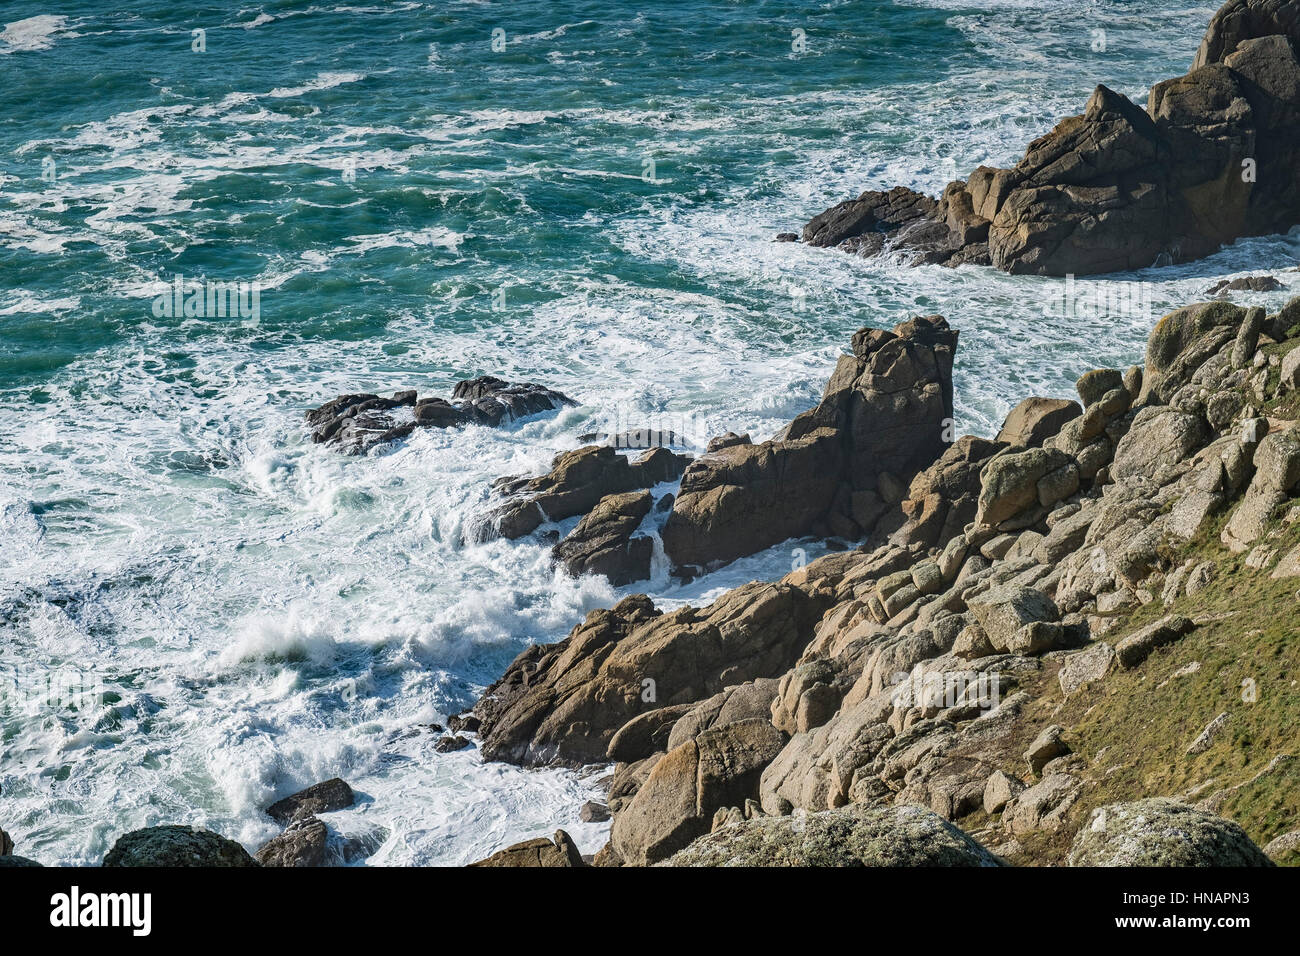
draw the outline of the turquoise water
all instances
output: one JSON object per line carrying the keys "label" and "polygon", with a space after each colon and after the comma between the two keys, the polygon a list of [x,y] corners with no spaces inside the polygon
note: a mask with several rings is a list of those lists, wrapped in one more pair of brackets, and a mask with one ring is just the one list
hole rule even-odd
{"label": "turquoise water", "polygon": [[[668,3],[568,2],[339,4],[319,1],[230,5],[164,3],[5,3],[0,44],[0,682],[21,705],[1,710],[0,822],[27,854],[49,863],[96,862],[121,831],[158,821],[209,825],[254,847],[276,832],[259,808],[302,785],[339,773],[365,795],[358,808],[330,817],[335,830],[377,846],[372,863],[462,863],[510,841],[565,826],[587,851],[603,843],[603,827],[576,821],[593,778],[482,765],[474,752],[435,755],[427,725],[466,705],[528,642],[561,638],[585,612],[620,596],[604,582],[557,575],[537,541],[466,546],[460,534],[498,476],[539,470],[585,432],[647,421],[707,435],[731,429],[765,437],[812,403],[853,330],[937,310],[961,330],[956,408],[961,429],[990,435],[1012,403],[1029,393],[1064,394],[1086,368],[1136,362],[1152,319],[1223,275],[1294,264],[1300,239],[1253,239],[1201,263],[1118,278],[1144,281],[1153,313],[1063,319],[1043,314],[1060,281],[872,262],[770,240],[863,188],[903,184],[933,192],[981,162],[1008,165],[1102,81],[1141,101],[1152,82],[1185,71],[1213,8],[1172,3]],[[578,398],[580,407],[502,429],[425,433],[386,453],[346,460],[307,441],[302,410],[346,390],[448,392],[455,379],[486,373],[544,383]],[[256,286],[257,320],[156,315],[153,302],[177,276]],[[786,546],[680,588],[660,572],[645,588],[664,604],[693,600],[790,566]],[[107,699],[75,711],[29,690],[68,672],[103,684]]]}

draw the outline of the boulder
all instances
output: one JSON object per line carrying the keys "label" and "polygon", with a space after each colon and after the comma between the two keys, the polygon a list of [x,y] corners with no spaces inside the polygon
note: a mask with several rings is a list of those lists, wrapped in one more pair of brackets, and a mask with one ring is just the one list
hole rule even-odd
{"label": "boulder", "polygon": [[765,718],[751,718],[705,731],[669,752],[657,763],[633,798],[615,816],[610,835],[611,852],[625,864],[643,865],[663,860],[710,830],[717,810],[737,805],[757,795],[760,775],[785,744],[785,737]]}
{"label": "boulder", "polygon": [[103,867],[254,867],[260,865],[242,846],[211,831],[184,826],[164,825],[133,831],[119,838],[103,860]]}
{"label": "boulder", "polygon": [[1234,341],[1246,311],[1228,302],[1195,303],[1175,310],[1159,320],[1148,338],[1141,388],[1136,405],[1167,403],[1179,388],[1189,383],[1192,375],[1206,359],[1217,352],[1229,341]]}
{"label": "boulder", "polygon": [[993,648],[1002,652],[1025,639],[1021,630],[1035,624],[1056,622],[1059,618],[1059,612],[1053,600],[1040,590],[1024,586],[1010,585],[1003,588],[991,590],[972,598],[967,602],[971,613],[975,616]]}
{"label": "boulder", "polygon": [[1193,867],[1266,867],[1274,865],[1236,823],[1167,798],[1151,798],[1129,803],[1112,804],[1095,809],[1076,835],[1069,856],[1069,866],[1144,867],[1188,866]]}
{"label": "boulder", "polygon": [[1125,668],[1133,668],[1142,662],[1156,649],[1176,641],[1194,629],[1193,621],[1179,615],[1168,615],[1121,639],[1115,646],[1115,653],[1118,663]]}
{"label": "boulder", "polygon": [[440,753],[451,753],[463,750],[471,746],[471,741],[462,735],[451,734],[442,736],[434,745],[435,752]]}
{"label": "boulder", "polygon": [[644,759],[652,754],[672,749],[669,743],[671,732],[680,719],[700,705],[685,703],[648,711],[633,718],[621,727],[610,740],[606,755],[609,760],[624,763],[631,763]]}
{"label": "boulder", "polygon": [[1011,451],[995,456],[984,469],[976,519],[977,524],[991,527],[996,526],[1028,509],[1039,507],[1039,481],[1050,473],[1071,464],[1069,456],[1055,449],[1030,448],[1022,451]]}
{"label": "boulder", "polygon": [[266,809],[266,813],[282,825],[287,825],[299,817],[311,817],[321,813],[343,809],[353,806],[356,797],[349,785],[340,778],[333,778],[326,781],[318,783],[278,801]]}
{"label": "boulder", "polygon": [[254,855],[262,866],[277,867],[319,867],[325,865],[326,849],[328,834],[326,826],[313,816],[301,816],[294,819],[283,832],[266,843]]}
{"label": "boulder", "polygon": [[1086,684],[1100,680],[1110,671],[1115,661],[1115,652],[1111,645],[1102,642],[1072,654],[1064,660],[1058,673],[1058,681],[1063,695],[1068,697]]}
{"label": "boulder", "polygon": [[1112,478],[1149,477],[1161,466],[1170,466],[1183,461],[1204,444],[1209,437],[1206,426],[1200,417],[1163,406],[1143,408],[1134,419],[1128,431],[1117,445],[1110,471]]}
{"label": "boulder", "polygon": [[1031,772],[1037,776],[1052,759],[1072,752],[1062,738],[1065,729],[1057,724],[1046,728],[1037,736],[1024,753],[1024,757],[1028,764]]}
{"label": "boulder", "polygon": [[1074,400],[1031,397],[1023,400],[1008,414],[997,436],[997,440],[1013,446],[1040,447],[1045,439],[1054,435],[1069,421],[1082,414],[1082,407]]}
{"label": "boulder", "polygon": [[1074,775],[1063,773],[1055,773],[1047,776],[1012,799],[1004,809],[1002,817],[1004,827],[1018,837],[1041,830],[1056,831],[1062,826],[1070,809],[1077,800],[1082,789],[1082,782]]}
{"label": "boulder", "polygon": [[649,577],[653,548],[653,540],[645,535],[633,535],[651,508],[654,499],[648,490],[606,496],[581,520],[574,530],[553,548],[553,557],[575,576],[591,573],[605,576],[613,586],[618,587]]}
{"label": "boulder", "polygon": [[469,864],[476,867],[583,867],[587,865],[583,860],[580,852],[569,835],[563,830],[557,830],[553,840],[541,837],[517,843],[493,854],[488,858]]}
{"label": "boulder", "polygon": [[1110,391],[1123,388],[1123,375],[1120,371],[1112,369],[1096,369],[1085,373],[1076,381],[1076,387],[1084,408],[1088,408],[1102,399]]}
{"label": "boulder", "polygon": [[746,866],[779,867],[833,866],[869,867],[964,866],[991,867],[1004,865],[1002,861],[956,827],[928,809],[915,806],[871,808],[856,805],[835,810],[781,817],[761,817],[723,828],[696,841],[667,860],[667,866]]}
{"label": "boulder", "polygon": [[983,794],[983,808],[987,814],[1001,813],[1012,800],[1027,789],[1024,782],[999,770],[994,772],[988,777]]}

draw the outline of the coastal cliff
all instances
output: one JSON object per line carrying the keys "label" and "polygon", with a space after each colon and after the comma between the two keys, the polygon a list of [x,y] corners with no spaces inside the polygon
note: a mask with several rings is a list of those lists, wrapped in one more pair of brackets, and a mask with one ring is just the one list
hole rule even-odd
{"label": "coastal cliff", "polygon": [[[607,798],[614,824],[599,865],[818,862],[808,836],[828,826],[844,835],[857,862],[940,862],[1040,864],[1296,862],[1294,720],[1294,591],[1300,572],[1300,342],[1300,298],[1273,314],[1220,301],[1189,305],[1162,318],[1150,335],[1143,367],[1094,370],[1079,378],[1079,403],[1029,397],[1012,412],[997,442],[968,436],[952,443],[913,478],[896,510],[900,521],[888,540],[828,554],[773,583],[752,582],[703,607],[661,613],[644,594],[592,613],[563,641],[526,650],[475,707],[483,756],[527,765],[616,763]],[[956,337],[934,316],[885,333],[862,331],[831,379],[830,396],[861,380],[862,342],[912,342],[919,327]],[[1164,837],[1170,816],[1199,838],[1179,850]],[[911,423],[914,447],[931,447],[930,423]]]}

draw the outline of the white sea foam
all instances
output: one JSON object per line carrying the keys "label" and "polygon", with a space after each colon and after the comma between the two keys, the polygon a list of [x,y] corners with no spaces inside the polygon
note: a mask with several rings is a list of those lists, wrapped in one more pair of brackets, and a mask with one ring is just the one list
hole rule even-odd
{"label": "white sea foam", "polygon": [[0,56],[17,52],[40,51],[52,48],[59,37],[74,37],[79,35],[68,30],[69,19],[67,16],[44,14],[8,23],[0,34]]}

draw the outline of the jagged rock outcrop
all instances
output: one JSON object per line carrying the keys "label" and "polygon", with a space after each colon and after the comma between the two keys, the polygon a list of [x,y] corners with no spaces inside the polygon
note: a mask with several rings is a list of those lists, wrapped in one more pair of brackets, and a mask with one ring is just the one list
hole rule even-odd
{"label": "jagged rock outcrop", "polygon": [[[1246,566],[1266,572],[1280,549],[1253,545],[1280,536],[1281,513],[1300,514],[1300,435],[1279,372],[1299,350],[1271,334],[1294,326],[1300,299],[1271,315],[1221,302],[1192,305],[1161,319],[1148,341],[1146,370],[1092,369],[1077,382],[1082,404],[1025,416],[1024,439],[1011,444],[968,437],[952,444],[906,484],[882,471],[876,486],[889,501],[863,546],[824,555],[772,585],[748,584],[705,607],[660,615],[644,596],[593,614],[562,643],[525,652],[480,702],[486,756],[529,764],[617,761],[607,796],[612,838],[595,863],[640,866],[756,834],[754,854],[811,861],[801,842],[787,850],[787,835],[849,814],[923,807],[946,821],[989,814],[977,836],[1013,858],[1045,832],[1060,855],[1093,806],[1099,774],[1136,756],[1111,752],[1103,762],[1058,714],[1065,708],[1107,701],[1106,682],[1145,682],[1217,618],[1180,613],[1183,599],[1220,585],[1215,561],[1175,555],[1213,516],[1225,514],[1223,554],[1249,536]],[[863,380],[860,357],[842,359],[828,396]],[[844,424],[818,406],[793,433]],[[759,856],[702,849],[690,859],[716,864]],[[1226,726],[1223,705],[1197,722],[1196,729]],[[1179,734],[1175,759],[1195,759],[1198,750]],[[1222,787],[1210,800],[1219,809],[1234,791]],[[1128,619],[1153,603],[1165,611]],[[1222,733],[1202,749],[1224,746]]]}
{"label": "jagged rock outcrop", "polygon": [[952,364],[958,336],[941,316],[926,316],[903,322],[891,331],[863,329],[853,337],[853,355],[842,356],[818,406],[796,418],[780,437],[760,444],[732,443],[700,457],[685,470],[680,491],[661,533],[666,551],[674,566],[704,568],[750,554],[789,538],[824,530],[854,539],[870,534],[890,505],[899,503],[910,480],[942,454],[952,414]]}
{"label": "jagged rock outcrop", "polygon": [[593,763],[604,759],[614,733],[638,715],[669,705],[701,701],[736,683],[778,675],[790,667],[803,649],[823,608],[813,597],[790,585],[754,583],[730,592],[713,605],[661,614],[644,594],[626,598],[611,610],[596,610],[564,640],[552,645],[535,645],[521,654],[476,705],[483,757],[527,765]]}
{"label": "jagged rock outcrop", "polygon": [[996,867],[1004,863],[960,830],[923,807],[874,808],[854,807],[793,817],[762,818],[731,824],[700,838],[665,862],[666,866],[764,866],[769,867],[842,866],[871,867],[921,866]]}
{"label": "jagged rock outcrop", "polygon": [[802,241],[868,255],[895,253],[912,263],[989,264],[1009,272],[1054,275],[1104,273],[1198,258],[1239,237],[1285,231],[1300,220],[1300,182],[1294,174],[1300,149],[1300,63],[1296,58],[1298,5],[1292,0],[1229,0],[1213,18],[1190,73],[1153,86],[1145,110],[1104,85],[1096,88],[1081,115],[1068,118],[1028,146],[1025,156],[1012,169],[978,168],[966,180],[949,183],[938,200],[908,190],[870,191],[821,213],[804,227]]}
{"label": "jagged rock outcrop", "polygon": [[1129,803],[1113,804],[1095,809],[1078,832],[1069,855],[1070,866],[1139,867],[1143,866],[1240,867],[1272,867],[1273,863],[1235,822],[1169,799],[1154,798]]}
{"label": "jagged rock outcrop", "polygon": [[590,512],[607,497],[644,489],[677,479],[691,460],[690,456],[676,453],[662,447],[650,449],[634,459],[622,454],[611,445],[590,445],[560,454],[553,461],[551,470],[543,476],[506,478],[495,482],[494,491],[506,499],[481,522],[475,533],[480,540],[498,536],[514,539],[531,533],[548,521],[559,521]]}
{"label": "jagged rock outcrop", "polygon": [[575,404],[571,399],[557,391],[531,383],[509,383],[491,375],[457,382],[451,401],[436,397],[419,398],[415,390],[400,391],[388,398],[370,394],[350,394],[339,397],[305,413],[314,442],[330,444],[349,454],[362,454],[374,447],[406,437],[421,427],[445,428],[470,424],[480,424],[494,427],[509,421]]}

